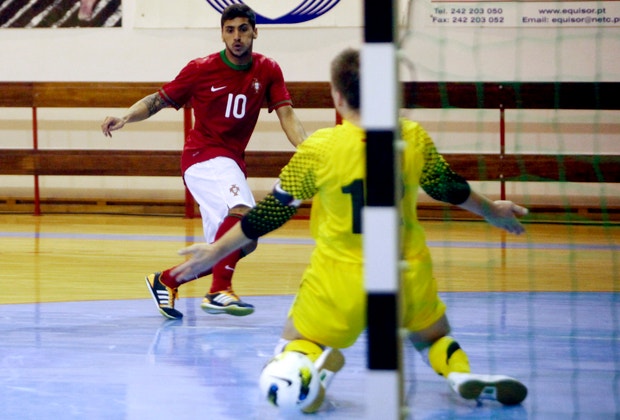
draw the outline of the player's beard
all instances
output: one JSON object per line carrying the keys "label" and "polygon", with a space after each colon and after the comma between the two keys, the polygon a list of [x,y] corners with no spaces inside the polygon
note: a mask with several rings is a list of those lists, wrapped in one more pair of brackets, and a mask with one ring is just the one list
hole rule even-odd
{"label": "player's beard", "polygon": [[245,61],[245,60],[250,58],[252,53],[253,45],[253,40],[246,48],[242,48],[238,50],[234,48],[234,43],[232,47],[227,47],[227,48],[231,55],[241,61]]}

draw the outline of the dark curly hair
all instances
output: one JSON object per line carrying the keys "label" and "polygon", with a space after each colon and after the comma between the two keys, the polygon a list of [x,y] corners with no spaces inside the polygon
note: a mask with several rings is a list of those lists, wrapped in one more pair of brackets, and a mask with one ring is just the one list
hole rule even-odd
{"label": "dark curly hair", "polygon": [[222,12],[221,19],[221,28],[225,27],[223,22],[234,19],[238,17],[247,18],[252,28],[255,28],[256,22],[256,16],[254,11],[248,6],[244,4],[234,4],[229,6]]}

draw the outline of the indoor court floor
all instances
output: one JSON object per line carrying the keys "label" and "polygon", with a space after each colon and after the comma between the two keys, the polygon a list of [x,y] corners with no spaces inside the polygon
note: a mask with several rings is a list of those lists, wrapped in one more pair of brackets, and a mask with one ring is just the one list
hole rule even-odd
{"label": "indoor court floor", "polygon": [[[205,314],[199,309],[200,297],[207,289],[209,278],[183,286],[177,306],[185,315],[181,321],[167,321],[158,314],[144,284],[144,275],[182,262],[176,250],[201,239],[200,221],[174,217],[87,215],[0,215],[0,419],[279,419],[278,411],[259,399],[257,381],[262,367],[271,355],[299,279],[312,247],[305,220],[296,220],[263,239],[257,251],[239,263],[235,280],[235,290],[257,308],[248,318]],[[501,373],[519,378],[529,388],[528,398],[519,406],[505,407],[496,403],[464,401],[454,396],[443,379],[431,371],[410,346],[404,345],[404,389],[409,419],[620,419],[620,274],[618,227],[597,225],[528,224],[526,236],[508,237],[480,222],[424,222],[442,295],[447,304],[454,335],[467,352],[476,373]],[[365,335],[353,347],[343,350],[347,364],[335,378],[320,413],[304,419],[365,419],[364,391],[369,384],[365,368]]]}

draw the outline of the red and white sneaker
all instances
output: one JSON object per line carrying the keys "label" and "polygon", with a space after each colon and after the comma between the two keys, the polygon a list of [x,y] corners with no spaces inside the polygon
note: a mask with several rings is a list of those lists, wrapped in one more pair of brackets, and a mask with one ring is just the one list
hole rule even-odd
{"label": "red and white sneaker", "polygon": [[241,300],[233,291],[226,290],[218,292],[206,294],[201,304],[201,308],[207,313],[212,314],[228,314],[236,316],[245,316],[254,312],[254,306]]}

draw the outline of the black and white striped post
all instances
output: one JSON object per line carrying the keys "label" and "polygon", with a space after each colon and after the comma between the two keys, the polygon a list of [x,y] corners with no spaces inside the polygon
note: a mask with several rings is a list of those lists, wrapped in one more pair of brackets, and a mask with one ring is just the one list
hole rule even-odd
{"label": "black and white striped post", "polygon": [[368,379],[366,397],[366,419],[400,419],[403,412],[401,408],[403,399],[400,339],[398,335],[399,323],[398,292],[400,279],[399,262],[400,257],[399,236],[399,217],[396,199],[396,144],[398,132],[399,91],[398,87],[397,48],[395,43],[396,21],[395,0],[364,0],[364,45],[361,51],[361,108],[362,124],[366,130],[367,152],[367,170],[366,203],[363,213],[365,287],[367,292],[368,351],[367,356]]}

